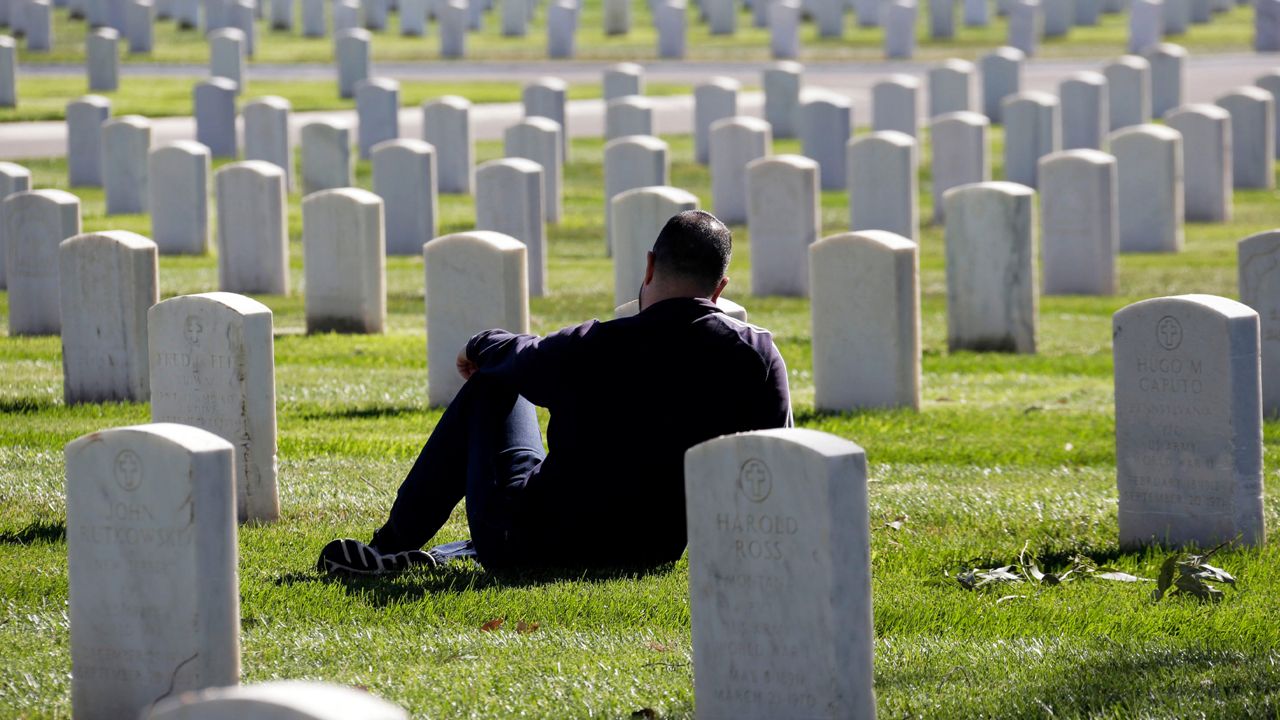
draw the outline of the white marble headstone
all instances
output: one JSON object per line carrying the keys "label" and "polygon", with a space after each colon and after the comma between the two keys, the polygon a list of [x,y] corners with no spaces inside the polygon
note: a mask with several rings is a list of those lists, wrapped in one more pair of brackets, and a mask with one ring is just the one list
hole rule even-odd
{"label": "white marble headstone", "polygon": [[272,314],[269,308],[250,298],[230,293],[218,292],[174,297],[154,305],[148,312],[148,338],[152,421],[171,422],[203,428],[235,445],[235,507],[239,520],[269,522],[278,519],[276,418]]}
{"label": "white marble headstone", "polygon": [[776,429],[726,436],[694,446],[684,457],[695,696],[700,718],[874,718],[873,641],[866,462],[863,450],[847,440],[809,429]]}
{"label": "white marble headstone", "polygon": [[81,232],[80,203],[77,197],[61,190],[32,190],[9,195],[4,201],[0,216],[5,222],[5,268],[8,292],[9,335],[45,335],[60,333],[60,297],[57,256],[59,243]]}
{"label": "white marble headstone", "polygon": [[1206,295],[1186,295],[1145,300],[1122,308],[1113,317],[1117,483],[1119,492],[1119,535],[1122,548],[1152,543],[1179,546],[1193,543],[1206,549],[1238,537],[1244,545],[1262,545],[1265,535],[1263,512],[1262,422],[1258,314],[1246,305],[1224,298]]}
{"label": "white marble headstone", "polygon": [[777,295],[801,297],[808,295],[808,278],[807,247],[817,240],[821,229],[819,168],[816,162],[806,157],[795,155],[777,155],[756,160],[747,166],[748,226],[752,257],[751,272],[752,295],[761,296]]}
{"label": "white marble headstone", "polygon": [[136,234],[122,230],[78,235],[63,241],[58,248],[64,400],[68,405],[85,402],[145,402],[149,397],[147,314],[150,307],[159,301],[158,250],[153,242]]}
{"label": "white marble headstone", "polygon": [[340,188],[309,195],[302,200],[303,240],[305,278],[305,313],[308,332],[381,333],[384,329],[386,313],[386,272],[383,203],[380,197],[368,191],[356,188]]}
{"label": "white marble headstone", "polygon": [[157,704],[145,720],[408,720],[409,716],[404,710],[363,690],[311,681],[273,681],[254,685],[213,688],[181,694]]}
{"label": "white marble headstone", "polygon": [[103,430],[80,437],[66,446],[66,512],[71,660],[71,703],[74,717],[85,720],[137,718],[157,700],[176,692],[238,684],[240,667],[237,529],[235,524],[234,449],[227,441],[203,430],[183,425],[161,423]]}
{"label": "white marble headstone", "polygon": [[840,411],[877,407],[903,407],[918,409],[920,402],[921,351],[920,298],[918,275],[918,248],[915,242],[891,232],[872,230],[827,236],[810,246],[811,328],[815,408]]}
{"label": "white marble headstone", "polygon": [[428,365],[428,399],[432,406],[447,406],[464,383],[456,368],[456,357],[474,335],[485,330],[498,328],[519,333],[529,331],[529,311],[527,285],[527,251],[524,243],[503,234],[489,231],[473,231],[442,236],[427,243],[424,248]]}
{"label": "white marble headstone", "polygon": [[1035,260],[1035,223],[1033,209],[1034,191],[1022,185],[1005,182],[987,182],[960,186],[947,192],[945,236],[946,252],[948,345],[950,350],[999,351],[1032,354],[1036,352],[1038,299]]}

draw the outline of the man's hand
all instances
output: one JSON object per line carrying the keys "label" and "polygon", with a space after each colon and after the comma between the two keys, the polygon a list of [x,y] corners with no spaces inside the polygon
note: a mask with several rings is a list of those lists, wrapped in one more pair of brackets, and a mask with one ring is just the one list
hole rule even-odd
{"label": "man's hand", "polygon": [[456,360],[456,366],[459,373],[464,380],[468,380],[477,372],[478,368],[475,363],[470,360],[467,355],[465,346],[459,353]]}

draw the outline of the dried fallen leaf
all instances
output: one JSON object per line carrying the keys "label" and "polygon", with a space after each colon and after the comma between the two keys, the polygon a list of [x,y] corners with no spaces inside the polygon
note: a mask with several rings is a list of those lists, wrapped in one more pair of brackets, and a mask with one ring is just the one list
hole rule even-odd
{"label": "dried fallen leaf", "polygon": [[646,643],[646,647],[656,652],[666,652],[670,650],[670,648],[663,644],[656,641],[650,641]]}
{"label": "dried fallen leaf", "polygon": [[539,627],[539,622],[533,622],[529,623],[522,620],[517,622],[516,627],[517,632],[521,634],[528,634],[536,631]]}
{"label": "dried fallen leaf", "polygon": [[495,618],[483,624],[480,628],[481,631],[486,632],[491,632],[497,630],[504,624],[505,620],[504,618]]}

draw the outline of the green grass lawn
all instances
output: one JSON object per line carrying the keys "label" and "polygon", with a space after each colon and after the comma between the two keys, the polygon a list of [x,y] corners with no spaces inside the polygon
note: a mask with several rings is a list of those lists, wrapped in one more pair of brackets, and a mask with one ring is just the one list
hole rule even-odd
{"label": "green grass lawn", "polygon": [[[601,0],[585,0],[576,37],[577,60],[644,60],[657,58],[657,38],[647,1],[632,0],[632,31],[624,36],[606,36],[603,31],[603,13]],[[741,11],[735,36],[712,36],[707,25],[697,21],[697,8],[690,2],[687,44],[687,60],[760,61],[770,59],[769,29],[753,27],[748,11]],[[498,12],[489,12],[482,31],[467,36],[468,61],[519,61],[546,60],[545,1],[539,8],[526,37],[503,37]],[[847,15],[845,38],[819,38],[813,23],[805,23],[801,28],[802,61],[846,60],[873,61],[883,59],[882,28],[859,28],[851,15]],[[971,58],[1006,42],[1007,26],[1005,18],[995,18],[987,28],[969,28],[957,21],[956,37],[949,41],[929,39],[928,15],[923,4],[918,13],[918,60],[938,60],[954,56]],[[1103,15],[1099,26],[1074,28],[1067,37],[1045,40],[1040,53],[1042,57],[1097,57],[1123,53],[1128,34],[1126,15]],[[1216,16],[1210,25],[1193,25],[1184,36],[1169,38],[1196,53],[1248,51],[1252,37],[1252,7],[1241,6]],[[291,33],[271,30],[268,22],[258,22],[259,51],[254,61],[266,63],[332,62],[332,40],[327,38],[303,39],[298,29]],[[153,54],[124,57],[128,63],[207,63],[208,49],[197,30],[178,31],[175,23],[168,21],[156,25]],[[428,37],[401,37],[398,17],[392,16],[385,31],[376,33],[373,48],[374,61],[414,62],[439,60],[438,27],[432,22]],[[83,62],[85,22],[70,20],[66,9],[55,10],[55,43],[51,52],[29,54],[20,43],[21,63]]]}
{"label": "green grass lawn", "polygon": [[[933,226],[922,233],[923,410],[822,414],[814,412],[807,300],[750,296],[748,232],[739,227],[728,295],[748,306],[753,320],[773,330],[789,366],[798,424],[850,438],[865,447],[869,461],[877,697],[881,717],[1279,717],[1280,713],[1280,548],[1280,504],[1274,491],[1265,503],[1271,543],[1266,549],[1224,552],[1216,561],[1240,580],[1219,605],[1149,600],[1151,585],[1088,580],[1056,587],[1011,586],[973,593],[953,580],[959,569],[1012,563],[1024,548],[1050,569],[1064,569],[1073,553],[1146,577],[1155,577],[1164,555],[1117,548],[1110,316],[1129,302],[1160,295],[1199,292],[1236,296],[1234,243],[1247,235],[1280,224],[1276,192],[1237,192],[1235,221],[1228,225],[1189,225],[1183,254],[1121,257],[1121,297],[1042,297],[1038,356],[946,352],[943,235]],[[427,407],[421,258],[392,258],[388,263],[389,331],[383,336],[305,336],[301,295],[259,298],[275,311],[282,521],[240,530],[243,679],[308,678],[364,686],[424,717],[622,717],[647,707],[668,718],[692,718],[694,704],[685,562],[647,574],[490,575],[471,564],[379,582],[327,580],[311,570],[318,549],[334,536],[366,537],[383,519],[396,487],[440,413]],[[67,441],[91,431],[149,420],[147,404],[63,406],[58,338],[0,338],[0,637],[0,717],[66,717],[69,713],[69,654],[62,450]],[[539,333],[612,312],[612,270],[603,254],[601,142],[576,139],[566,176],[565,221],[550,228],[550,296],[531,300],[532,326]],[[214,257],[163,257],[160,276],[163,296],[217,289]],[[672,136],[672,182],[709,201],[709,173],[693,162],[690,138]],[[145,217],[104,218],[100,192],[82,192],[86,229],[149,230]],[[470,199],[444,195],[442,233],[470,228]],[[846,229],[846,196],[834,191],[823,196],[824,231]],[[37,186],[64,185],[62,161],[31,162]],[[297,197],[291,215],[293,287],[303,290]],[[466,536],[460,509],[438,539]],[[1267,453],[1280,449],[1280,423],[1265,429]],[[478,161],[499,156],[497,143],[481,143]],[[930,216],[927,172],[921,186],[922,217]],[[505,618],[503,629],[485,633],[483,623]],[[539,625],[529,634],[512,629],[521,620]],[[796,151],[795,141],[779,141],[776,151]],[[368,165],[360,165],[359,184],[368,187]]]}
{"label": "green grass lawn", "polygon": [[[193,87],[198,78],[157,76],[122,76],[120,89],[114,92],[95,92],[111,100],[113,116],[136,114],[151,118],[170,116],[188,116],[193,114]],[[28,76],[19,77],[19,103],[17,108],[0,108],[0,123],[18,121],[63,120],[67,102],[89,93],[86,76]],[[249,80],[238,104],[267,95],[281,96],[289,100],[294,111],[354,109],[354,99],[340,99],[336,81],[299,80],[282,81],[266,80]],[[429,99],[451,94],[464,96],[475,103],[520,102],[523,83],[494,81],[460,82],[401,81],[401,106],[410,107]],[[692,93],[690,85],[647,83],[645,89],[649,97]],[[568,89],[569,99],[595,99],[602,96],[600,83],[571,84]]]}

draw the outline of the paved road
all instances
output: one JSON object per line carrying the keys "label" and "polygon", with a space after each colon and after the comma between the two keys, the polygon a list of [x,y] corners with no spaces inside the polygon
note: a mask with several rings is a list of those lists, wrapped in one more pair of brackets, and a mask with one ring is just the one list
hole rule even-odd
{"label": "paved road", "polygon": [[[609,63],[567,63],[534,62],[517,64],[377,64],[376,74],[404,80],[421,79],[445,81],[492,80],[525,82],[541,76],[554,75],[571,82],[596,82]],[[930,65],[922,63],[838,63],[806,66],[805,87],[822,87],[847,95],[854,103],[856,123],[865,123],[870,116],[870,87],[890,72],[922,76]],[[1280,66],[1280,57],[1244,54],[1195,57],[1188,60],[1186,96],[1187,102],[1209,102],[1233,86],[1250,84],[1258,75]],[[65,152],[65,126],[61,121],[0,124],[0,159],[62,156]],[[758,87],[760,63],[679,63],[657,62],[644,65],[646,78],[652,82],[693,84],[713,75],[726,75]],[[1106,60],[1031,60],[1024,74],[1024,88],[1054,92],[1061,79],[1072,72],[1100,68]],[[472,112],[476,140],[501,139],[503,130],[523,115],[518,103],[477,105]],[[656,133],[688,133],[692,126],[692,98],[688,96],[654,97]],[[603,103],[597,99],[569,102],[569,134],[574,137],[601,136],[603,127]],[[249,83],[254,79],[334,79],[332,67],[315,65],[288,66],[254,65],[249,68]],[[188,116],[153,120],[153,144],[194,137],[194,123]],[[121,68],[126,76],[159,75],[201,77],[207,72],[203,66],[174,66],[160,67],[126,65]],[[291,132],[295,135],[303,124],[319,119],[354,122],[354,111],[295,112],[291,117]],[[421,136],[421,112],[415,107],[401,111],[401,135],[408,137]],[[759,116],[763,105],[761,93],[744,93],[740,99],[740,113]],[[80,68],[65,66],[23,66],[23,74],[79,74]]]}

